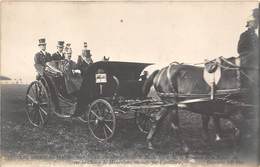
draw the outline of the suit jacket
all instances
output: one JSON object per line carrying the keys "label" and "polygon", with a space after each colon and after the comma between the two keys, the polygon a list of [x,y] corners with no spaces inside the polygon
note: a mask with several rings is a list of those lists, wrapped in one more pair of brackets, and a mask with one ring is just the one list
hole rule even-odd
{"label": "suit jacket", "polygon": [[254,30],[250,29],[247,30],[240,35],[240,39],[239,39],[237,51],[238,51],[239,55],[244,55],[244,53],[253,53],[257,52],[259,45],[258,37],[257,36]]}
{"label": "suit jacket", "polygon": [[56,52],[52,54],[52,60],[57,60],[55,61],[60,60],[64,60],[65,58],[64,54],[62,52],[62,56],[59,52]]}
{"label": "suit jacket", "polygon": [[80,90],[81,85],[83,80],[82,79],[81,75],[79,74],[73,74],[72,70],[73,70],[77,69],[77,65],[74,61],[70,60],[68,62],[67,60],[65,64],[64,65],[64,75],[65,83],[68,94],[70,94],[79,90]]}
{"label": "suit jacket", "polygon": [[258,61],[259,45],[259,41],[257,36],[254,30],[250,29],[248,29],[240,35],[240,39],[239,39],[237,51],[238,51],[240,58],[241,67],[257,67],[258,65]]}
{"label": "suit jacket", "polygon": [[77,62],[77,64],[78,70],[79,68],[82,73],[82,77],[83,76],[85,75],[88,68],[93,62],[94,61],[90,58],[86,59],[87,58],[83,58],[83,56],[79,56]]}
{"label": "suit jacket", "polygon": [[37,52],[34,57],[34,59],[35,65],[34,65],[38,73],[42,75],[43,74],[43,70],[46,63],[47,62],[51,61],[52,59],[50,53],[46,52],[45,56],[44,54],[41,50],[40,52]]}

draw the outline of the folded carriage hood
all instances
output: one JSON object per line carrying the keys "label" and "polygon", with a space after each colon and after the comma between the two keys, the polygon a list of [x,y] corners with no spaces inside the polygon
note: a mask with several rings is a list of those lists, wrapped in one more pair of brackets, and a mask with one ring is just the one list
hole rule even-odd
{"label": "folded carriage hood", "polygon": [[144,70],[144,68],[150,65],[153,65],[150,63],[143,63],[129,62],[111,61],[99,61],[90,65],[87,71],[87,74],[95,74],[97,71],[97,69],[103,69],[105,72],[115,76],[120,80],[138,80],[142,71]]}

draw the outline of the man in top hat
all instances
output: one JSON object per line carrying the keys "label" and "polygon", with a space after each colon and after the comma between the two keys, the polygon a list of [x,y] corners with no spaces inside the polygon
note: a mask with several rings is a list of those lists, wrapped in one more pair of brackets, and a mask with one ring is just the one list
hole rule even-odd
{"label": "man in top hat", "polygon": [[[40,51],[36,53],[34,59],[35,63],[35,67],[37,71],[40,75],[43,75],[44,68],[47,62],[48,62],[52,61],[51,54],[47,52],[46,51],[46,43],[44,38],[40,38],[42,39],[39,39],[39,43],[38,45],[40,49]],[[56,95],[55,94],[51,94],[55,105],[54,104],[55,110],[59,112],[60,110],[58,99]],[[52,93],[54,91],[53,87],[50,87]],[[49,78],[45,78],[47,79],[47,82],[49,82]],[[36,77],[38,80],[39,75]]]}
{"label": "man in top hat", "polygon": [[[240,35],[240,40],[239,38],[238,46],[237,50],[240,57],[241,66],[244,73],[248,77],[242,76],[241,81],[242,87],[246,87],[250,86],[248,84],[254,80],[256,76],[254,73],[255,70],[250,70],[250,68],[256,68],[258,67],[259,41],[257,35],[255,31],[257,29],[258,25],[258,23],[254,17],[250,17],[248,20],[246,25],[247,29],[247,30]],[[250,81],[248,80],[250,77]]]}
{"label": "man in top hat", "polygon": [[259,43],[257,35],[255,31],[257,29],[258,25],[256,20],[252,17],[251,16],[248,20],[246,25],[247,29],[247,30],[240,35],[240,40],[239,38],[238,46],[237,50],[239,54],[241,57],[252,56],[254,57],[257,56]]}
{"label": "man in top hat", "polygon": [[64,45],[64,41],[58,41],[57,46],[57,52],[53,53],[52,56],[52,60],[61,60],[65,59],[64,52],[63,54]]}
{"label": "man in top hat", "polygon": [[78,67],[82,72],[83,75],[85,70],[86,72],[86,70],[93,62],[92,58],[91,57],[92,55],[90,54],[90,50],[83,49],[82,51],[82,55],[79,55],[78,58],[77,63]]}
{"label": "man in top hat", "polygon": [[48,62],[52,60],[51,57],[50,52],[49,54],[46,50],[46,44],[47,46],[45,38],[41,38],[40,40],[39,38],[39,43],[38,45],[40,49],[40,51],[35,54],[34,59],[35,63],[35,67],[37,71],[40,75],[43,75],[43,72],[46,62]]}
{"label": "man in top hat", "polygon": [[66,50],[65,55],[65,61],[66,59],[64,66],[64,75],[66,88],[69,95],[77,95],[78,92],[80,88],[82,82],[82,78],[80,74],[80,70],[78,68],[76,63],[72,60],[71,59],[72,53],[72,49],[70,48]]}

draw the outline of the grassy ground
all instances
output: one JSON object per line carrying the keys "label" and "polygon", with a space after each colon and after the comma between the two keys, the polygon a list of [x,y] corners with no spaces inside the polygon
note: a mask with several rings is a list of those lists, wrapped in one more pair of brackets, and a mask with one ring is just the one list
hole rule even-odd
{"label": "grassy ground", "polygon": [[[214,132],[212,125],[210,125],[210,129],[212,140],[211,144],[204,143],[201,137],[201,123],[200,116],[187,111],[180,111],[181,125],[185,140],[190,148],[190,154],[184,154],[180,147],[180,143],[176,138],[175,134],[163,128],[157,136],[155,142],[157,149],[152,151],[146,149],[145,136],[137,130],[133,120],[118,120],[117,132],[115,136],[110,142],[104,143],[97,142],[88,129],[86,125],[75,119],[68,118],[64,119],[58,118],[53,116],[45,128],[40,129],[31,126],[27,120],[25,112],[24,98],[27,86],[25,85],[1,85],[1,142],[2,158],[9,160],[19,159],[26,160],[67,160],[72,162],[89,163],[180,163],[243,163],[244,160],[239,157],[235,157],[231,145],[231,140],[228,139],[218,143],[213,142]],[[226,136],[230,137],[231,131],[225,126],[225,122],[222,121]]]}

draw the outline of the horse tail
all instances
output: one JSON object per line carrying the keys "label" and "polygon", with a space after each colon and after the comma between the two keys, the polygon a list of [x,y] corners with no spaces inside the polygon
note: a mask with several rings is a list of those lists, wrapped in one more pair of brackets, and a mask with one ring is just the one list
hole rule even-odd
{"label": "horse tail", "polygon": [[142,93],[144,97],[147,97],[148,93],[149,93],[150,89],[153,84],[154,79],[157,74],[158,74],[159,70],[157,70],[153,72],[145,81],[142,87]]}

